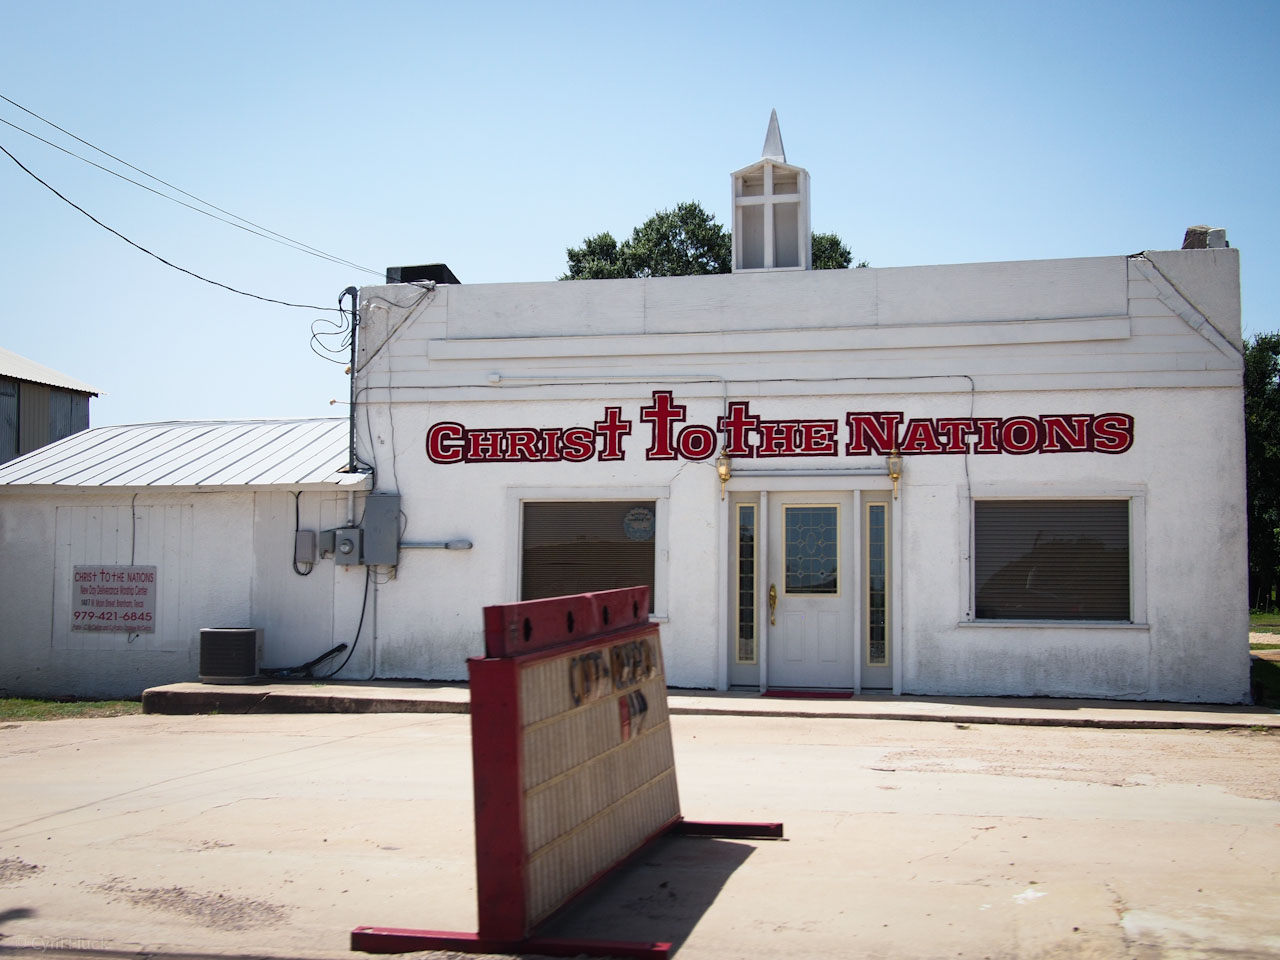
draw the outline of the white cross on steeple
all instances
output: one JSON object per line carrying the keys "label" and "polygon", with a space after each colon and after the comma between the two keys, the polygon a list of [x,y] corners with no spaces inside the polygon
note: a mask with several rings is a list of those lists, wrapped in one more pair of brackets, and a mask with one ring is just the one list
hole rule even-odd
{"label": "white cross on steeple", "polygon": [[775,109],[771,114],[760,161],[731,174],[733,210],[733,272],[810,269],[812,264],[809,197],[809,175],[805,169],[787,163]]}

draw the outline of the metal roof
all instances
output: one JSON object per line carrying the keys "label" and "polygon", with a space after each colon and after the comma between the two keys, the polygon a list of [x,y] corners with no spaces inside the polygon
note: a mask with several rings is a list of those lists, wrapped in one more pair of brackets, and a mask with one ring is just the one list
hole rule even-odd
{"label": "metal roof", "polygon": [[369,475],[343,472],[348,462],[349,422],[344,419],[309,419],[301,420],[183,421],[99,427],[77,433],[0,466],[0,486],[50,485],[72,487],[239,487],[277,485],[329,484],[368,487]]}
{"label": "metal roof", "polygon": [[0,347],[0,376],[48,385],[73,391],[86,393],[96,396],[100,393],[96,388],[44,366],[18,354]]}

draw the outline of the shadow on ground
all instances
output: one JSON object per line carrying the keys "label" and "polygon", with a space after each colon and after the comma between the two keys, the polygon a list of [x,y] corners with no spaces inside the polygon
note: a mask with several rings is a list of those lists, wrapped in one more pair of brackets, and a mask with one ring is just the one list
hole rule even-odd
{"label": "shadow on ground", "polygon": [[537,931],[539,936],[671,943],[673,953],[679,949],[733,874],[756,849],[753,843],[694,837],[665,837],[646,850],[640,858],[620,870]]}

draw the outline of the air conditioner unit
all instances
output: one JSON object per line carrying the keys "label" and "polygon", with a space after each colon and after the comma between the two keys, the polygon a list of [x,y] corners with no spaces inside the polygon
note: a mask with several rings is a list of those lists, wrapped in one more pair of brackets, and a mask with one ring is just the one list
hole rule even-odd
{"label": "air conditioner unit", "polygon": [[262,656],[263,638],[263,628],[201,628],[200,633],[199,680],[204,683],[248,683],[257,679],[259,662]]}

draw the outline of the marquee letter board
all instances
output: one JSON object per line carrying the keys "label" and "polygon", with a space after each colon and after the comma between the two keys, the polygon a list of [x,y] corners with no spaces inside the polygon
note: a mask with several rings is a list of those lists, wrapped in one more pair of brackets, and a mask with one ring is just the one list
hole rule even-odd
{"label": "marquee letter board", "polygon": [[484,608],[486,656],[469,659],[479,933],[360,927],[352,932],[352,949],[379,953],[439,949],[473,952],[532,952],[561,956],[587,954],[645,958],[667,957],[670,944],[561,939],[535,936],[536,926],[661,834],[671,831],[707,836],[781,837],[781,824],[689,823],[680,814],[658,625],[648,622],[649,588],[644,586]]}

